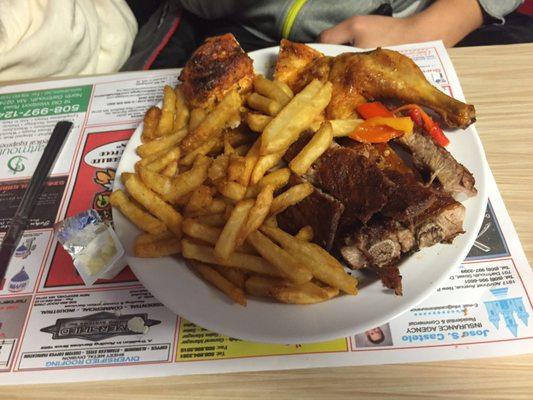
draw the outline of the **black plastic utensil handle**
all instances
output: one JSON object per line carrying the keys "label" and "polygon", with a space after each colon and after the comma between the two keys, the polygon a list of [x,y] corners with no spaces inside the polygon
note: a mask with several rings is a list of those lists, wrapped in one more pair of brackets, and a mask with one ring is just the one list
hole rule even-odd
{"label": "black plastic utensil handle", "polygon": [[11,221],[5,236],[0,247],[0,282],[4,277],[12,255],[25,228],[29,217],[34,208],[35,204],[42,189],[43,184],[48,175],[67,136],[73,125],[71,121],[60,121],[56,125],[45,148],[40,160],[33,175],[14,216]]}

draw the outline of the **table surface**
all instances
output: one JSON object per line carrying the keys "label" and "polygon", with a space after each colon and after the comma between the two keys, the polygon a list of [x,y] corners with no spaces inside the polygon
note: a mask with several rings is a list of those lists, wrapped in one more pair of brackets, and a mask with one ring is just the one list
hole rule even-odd
{"label": "table surface", "polygon": [[[376,366],[351,367],[177,377],[70,384],[13,386],[0,388],[0,399],[55,399],[64,397],[68,393],[68,399],[96,398],[103,399],[127,398],[131,400],[152,398],[217,399],[231,398],[278,399],[343,399],[349,397],[388,398],[505,399],[533,399],[533,354],[529,355],[471,360]],[[530,263],[533,264],[533,116],[533,44],[449,49],[450,53],[468,101],[476,106],[478,118],[477,127],[487,154],[488,160]]]}

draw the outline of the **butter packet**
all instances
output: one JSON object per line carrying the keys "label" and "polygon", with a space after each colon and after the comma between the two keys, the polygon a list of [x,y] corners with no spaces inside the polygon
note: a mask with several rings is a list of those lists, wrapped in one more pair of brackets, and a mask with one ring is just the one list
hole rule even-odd
{"label": "butter packet", "polygon": [[109,279],[117,275],[124,266],[121,259],[124,254],[124,249],[113,229],[103,222],[96,210],[91,209],[68,218],[56,224],[54,228],[57,234],[58,240],[72,258],[75,267],[86,285],[90,286],[98,279],[102,278]]}

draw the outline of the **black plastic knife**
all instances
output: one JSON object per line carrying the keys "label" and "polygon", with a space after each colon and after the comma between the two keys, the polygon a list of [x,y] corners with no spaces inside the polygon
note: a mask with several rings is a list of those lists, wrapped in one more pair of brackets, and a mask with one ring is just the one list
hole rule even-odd
{"label": "black plastic knife", "polygon": [[67,136],[73,125],[71,121],[60,121],[56,125],[45,148],[40,160],[14,216],[11,221],[7,231],[0,246],[0,282],[3,282],[4,277],[12,256],[25,229],[30,215],[34,208],[39,195],[41,193],[44,182],[48,175]]}

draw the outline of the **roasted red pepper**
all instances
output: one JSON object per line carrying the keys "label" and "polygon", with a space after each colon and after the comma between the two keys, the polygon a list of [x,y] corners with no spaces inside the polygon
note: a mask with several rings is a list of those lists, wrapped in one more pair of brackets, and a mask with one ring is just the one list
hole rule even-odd
{"label": "roasted red pepper", "polygon": [[449,139],[447,138],[437,122],[433,121],[429,115],[419,106],[415,104],[410,104],[399,107],[392,112],[397,113],[401,111],[408,111],[409,115],[414,122],[419,126],[423,126],[428,133],[432,136],[436,143],[444,147],[449,144]]}
{"label": "roasted red pepper", "polygon": [[359,105],[356,109],[357,113],[364,119],[367,119],[375,117],[394,117],[394,114],[389,110],[380,102],[369,102],[371,103],[366,103]]}
{"label": "roasted red pepper", "polygon": [[411,108],[413,109],[409,110],[409,116],[417,126],[421,127],[424,125],[422,117],[419,109],[417,108]]}

